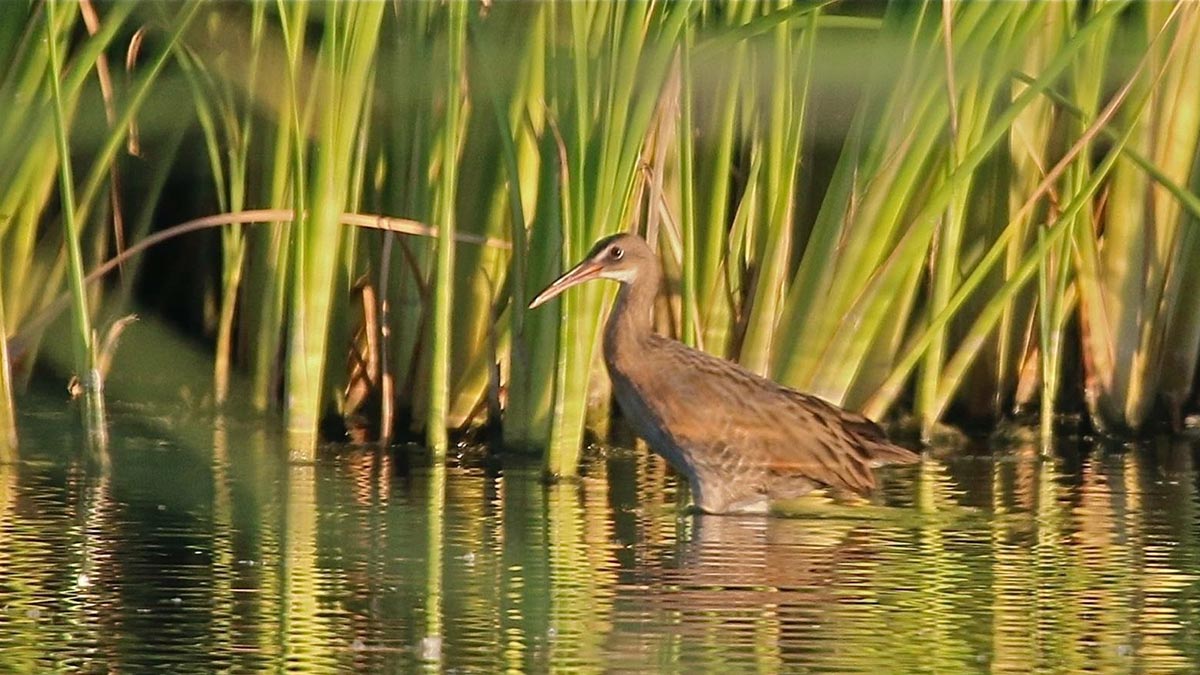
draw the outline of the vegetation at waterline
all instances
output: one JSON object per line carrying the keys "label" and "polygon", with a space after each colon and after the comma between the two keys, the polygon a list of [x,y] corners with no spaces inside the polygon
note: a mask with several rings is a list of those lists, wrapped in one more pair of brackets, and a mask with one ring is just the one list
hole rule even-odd
{"label": "vegetation at waterline", "polygon": [[[875,416],[911,409],[927,434],[943,419],[993,420],[1036,409],[1048,436],[1056,411],[1080,407],[1099,429],[1138,430],[1162,418],[1178,423],[1193,404],[1200,339],[1200,245],[1195,163],[1200,123],[1200,8],[1187,3],[1086,2],[1038,3],[635,2],[509,3],[256,2],[247,4],[82,2],[0,4],[0,275],[0,330],[7,338],[0,370],[0,440],[14,447],[13,399],[39,362],[79,377],[94,429],[102,429],[104,334],[138,296],[139,256],[123,257],[119,275],[90,284],[84,274],[177,221],[219,214],[211,248],[179,244],[175,264],[155,267],[153,284],[195,288],[184,311],[215,347],[210,401],[223,406],[243,395],[259,410],[281,409],[299,456],[311,455],[322,416],[334,412],[368,437],[423,432],[436,454],[447,450],[446,430],[493,420],[509,446],[544,450],[549,472],[574,474],[586,430],[606,434],[611,405],[596,348],[611,287],[583,287],[535,313],[525,309],[533,294],[605,233],[634,229],[656,244],[672,282],[658,312],[661,330],[784,382]],[[57,291],[69,292],[71,311],[56,324]],[[65,343],[74,356],[56,362],[56,347]]]}

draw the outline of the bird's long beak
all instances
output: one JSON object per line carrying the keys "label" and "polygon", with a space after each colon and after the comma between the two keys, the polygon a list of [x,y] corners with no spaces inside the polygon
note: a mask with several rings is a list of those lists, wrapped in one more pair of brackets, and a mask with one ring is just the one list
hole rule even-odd
{"label": "bird's long beak", "polygon": [[529,305],[529,309],[533,309],[549,301],[571,287],[599,277],[602,270],[602,265],[590,259],[586,259],[556,280],[540,293]]}

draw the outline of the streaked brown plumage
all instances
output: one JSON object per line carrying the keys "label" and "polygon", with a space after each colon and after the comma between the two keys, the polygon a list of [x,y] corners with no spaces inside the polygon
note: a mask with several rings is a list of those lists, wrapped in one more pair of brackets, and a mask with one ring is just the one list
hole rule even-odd
{"label": "streaked brown plumage", "polygon": [[545,289],[529,306],[536,307],[572,286],[597,278],[615,279],[622,284],[604,332],[604,355],[617,401],[635,432],[689,481],[695,506],[709,514],[765,510],[771,501],[795,498],[821,486],[866,493],[876,487],[872,469],[885,464],[917,462],[917,454],[891,443],[877,425],[865,417],[763,378],[730,362],[653,333],[652,314],[662,275],[659,260],[640,237],[621,233],[599,241],[584,260]]}

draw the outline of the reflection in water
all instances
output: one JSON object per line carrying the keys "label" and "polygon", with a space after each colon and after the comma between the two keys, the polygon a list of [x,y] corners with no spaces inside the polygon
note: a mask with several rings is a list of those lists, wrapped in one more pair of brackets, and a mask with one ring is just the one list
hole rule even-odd
{"label": "reflection in water", "polygon": [[21,463],[0,466],[0,672],[290,669],[304,672],[446,670],[537,672],[551,670],[969,671],[1194,670],[1200,666],[1200,551],[1195,446],[1174,440],[1121,449],[1062,446],[1047,460],[1032,446],[968,454],[888,474],[881,506],[801,510],[789,518],[689,516],[679,511],[676,481],[660,460],[641,451],[612,449],[592,456],[580,481],[544,486],[537,466],[508,460],[502,469],[472,455],[433,470],[416,453],[370,449],[331,450],[313,465],[283,463],[279,442],[255,423],[226,418],[181,424],[178,416],[116,410],[109,466],[89,461],[62,414],[25,414]]}

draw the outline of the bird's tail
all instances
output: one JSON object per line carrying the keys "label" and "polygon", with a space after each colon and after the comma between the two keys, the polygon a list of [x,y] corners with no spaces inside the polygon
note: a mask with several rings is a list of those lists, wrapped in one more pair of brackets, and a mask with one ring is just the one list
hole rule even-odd
{"label": "bird's tail", "polygon": [[892,443],[884,441],[867,444],[865,446],[870,464],[874,468],[891,464],[908,464],[920,462],[920,455],[908,449]]}

